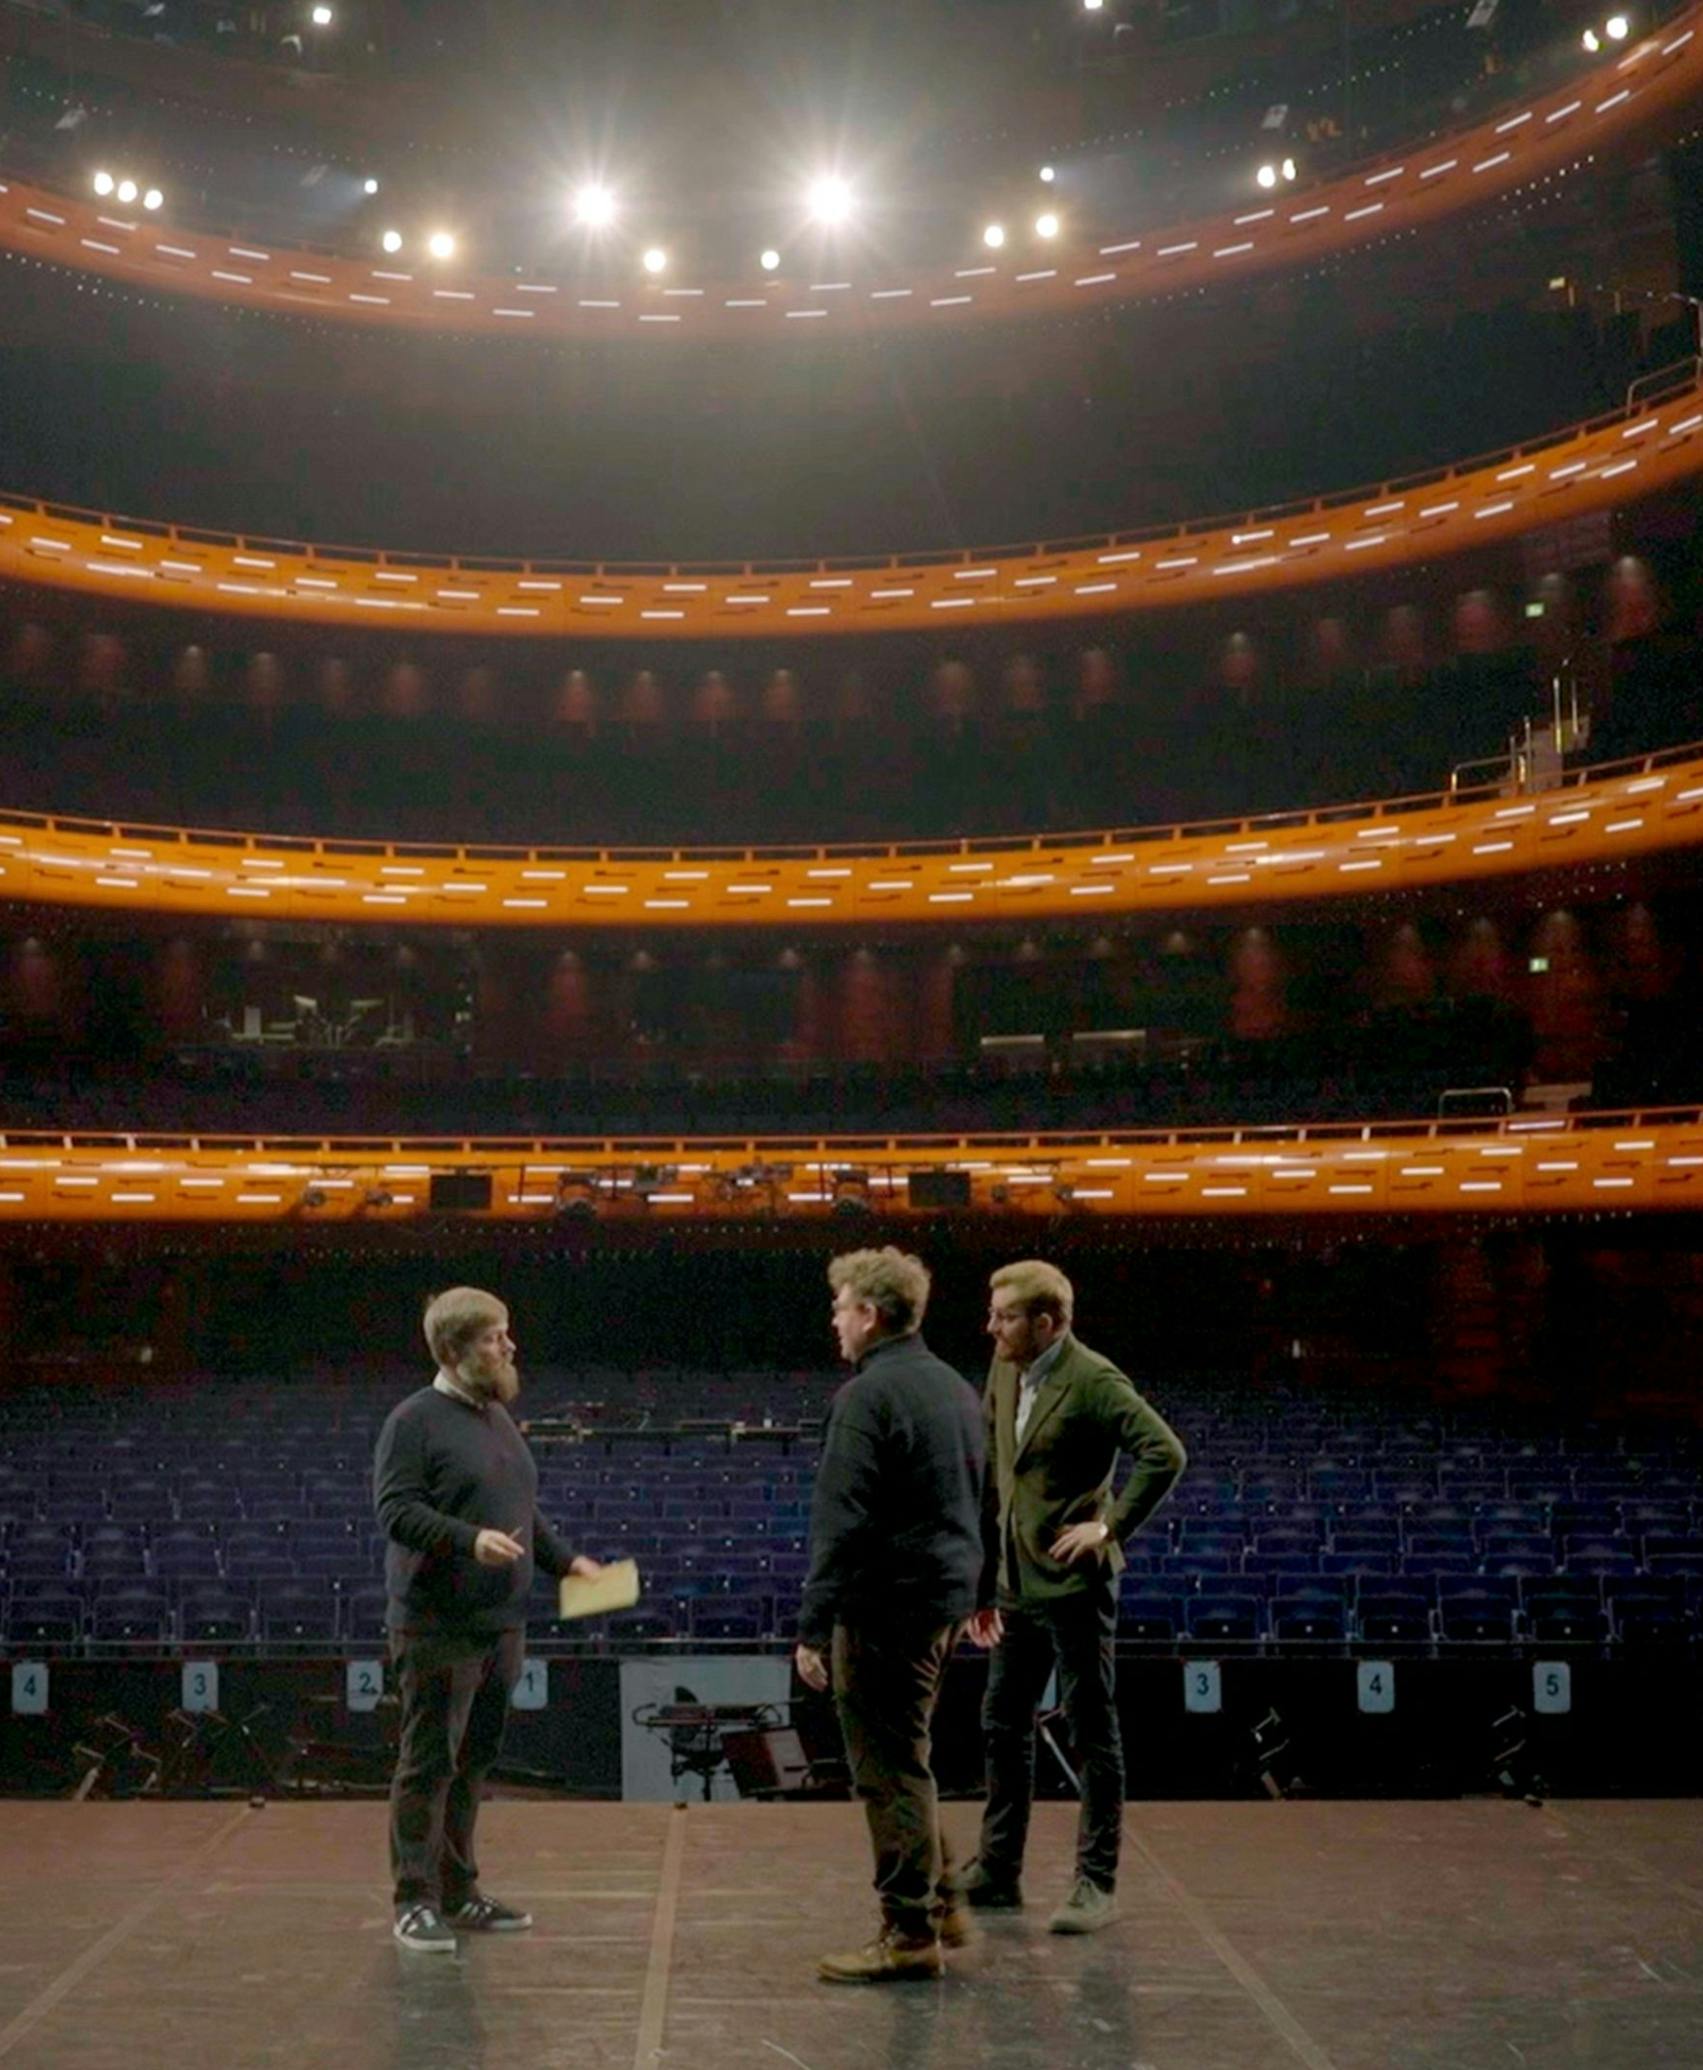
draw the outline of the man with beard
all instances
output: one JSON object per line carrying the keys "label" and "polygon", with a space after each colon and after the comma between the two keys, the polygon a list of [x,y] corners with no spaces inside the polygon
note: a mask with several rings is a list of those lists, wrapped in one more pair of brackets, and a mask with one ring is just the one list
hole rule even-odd
{"label": "man with beard", "polygon": [[400,1746],[391,1791],[390,1839],[398,1944],[416,1952],[454,1951],[455,1931],[500,1932],[530,1928],[531,1916],[480,1892],[473,1842],[481,1790],[500,1750],[511,1694],[523,1664],[525,1606],[535,1573],[595,1575],[600,1563],[569,1551],[538,1512],[536,1465],[508,1410],[520,1390],[507,1308],[485,1291],[460,1286],[435,1296],[424,1313],[425,1336],[438,1368],[435,1379],[394,1408],[380,1435],[374,1461],[375,1505],[386,1536],[387,1621],[401,1700]]}

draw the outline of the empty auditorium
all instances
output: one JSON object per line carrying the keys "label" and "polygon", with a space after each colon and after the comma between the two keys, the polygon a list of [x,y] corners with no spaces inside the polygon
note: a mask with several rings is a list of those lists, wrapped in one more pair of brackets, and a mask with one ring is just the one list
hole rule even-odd
{"label": "empty auditorium", "polygon": [[1697,2070],[1703,2021],[1703,0],[6,0],[0,0],[0,1860],[0,2070],[851,2070]]}

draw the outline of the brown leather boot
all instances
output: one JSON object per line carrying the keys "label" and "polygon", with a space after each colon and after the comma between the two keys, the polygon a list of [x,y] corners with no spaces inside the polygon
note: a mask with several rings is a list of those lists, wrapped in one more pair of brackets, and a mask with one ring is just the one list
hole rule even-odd
{"label": "brown leather boot", "polygon": [[945,1971],[940,1942],[933,1932],[913,1933],[888,1924],[866,1947],[848,1953],[826,1956],[818,1962],[819,1979],[835,1983],[877,1983],[939,1979]]}
{"label": "brown leather boot", "polygon": [[940,1945],[946,1950],[959,1950],[971,1944],[977,1937],[975,1924],[962,1898],[955,1896],[943,1904],[936,1921]]}

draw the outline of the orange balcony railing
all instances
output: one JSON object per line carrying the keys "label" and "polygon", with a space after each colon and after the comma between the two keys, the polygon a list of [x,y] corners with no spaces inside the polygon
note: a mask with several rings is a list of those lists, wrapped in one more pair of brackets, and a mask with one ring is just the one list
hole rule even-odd
{"label": "orange balcony railing", "polygon": [[586,929],[789,928],[1051,920],[1243,907],[1420,890],[1536,872],[1620,868],[1635,859],[1690,851],[1703,841],[1703,743],[1568,774],[1557,786],[1527,795],[1494,786],[1228,820],[1057,834],[857,845],[619,850],[578,847],[497,848],[260,835],[0,812],[0,900],[107,911],[350,923]]}
{"label": "orange balcony railing", "polygon": [[1119,1218],[1437,1216],[1696,1211],[1703,1203],[1703,1112],[1693,1108],[1556,1116],[1051,1135],[616,1140],[573,1138],[491,1141],[108,1134],[87,1138],[31,1130],[0,1135],[0,1223],[162,1223],[345,1228],[414,1221],[445,1210],[433,1182],[453,1181],[454,1213],[483,1222],[657,1224],[684,1236],[697,1224],[781,1220],[854,1225],[868,1213],[905,1220],[941,1214],[940,1186],[953,1188],[958,1212],[1049,1220],[1090,1215]]}
{"label": "orange balcony railing", "polygon": [[1682,124],[1703,80],[1702,10],[1692,7],[1539,99],[1514,99],[1471,128],[1345,171],[1340,177],[1164,228],[1140,227],[1101,243],[921,271],[848,272],[837,278],[585,282],[549,276],[485,276],[444,265],[380,262],[246,237],[191,231],[94,200],[40,190],[15,179],[0,184],[0,245],[35,259],[129,284],[148,293],[208,298],[244,308],[408,331],[452,331],[531,339],[736,340],[856,335],[892,327],[944,331],[967,320],[1079,313],[1111,301],[1166,295],[1324,261],[1480,210],[1520,190],[1659,137]]}
{"label": "orange balcony railing", "polygon": [[524,637],[723,641],[1075,621],[1277,591],[1435,559],[1627,504],[1695,476],[1703,464],[1703,366],[1690,360],[1646,383],[1625,407],[1511,447],[1412,476],[1223,517],[1039,544],[810,561],[644,564],[451,557],[318,545],[103,514],[0,492],[0,579],[167,607],[300,624]]}

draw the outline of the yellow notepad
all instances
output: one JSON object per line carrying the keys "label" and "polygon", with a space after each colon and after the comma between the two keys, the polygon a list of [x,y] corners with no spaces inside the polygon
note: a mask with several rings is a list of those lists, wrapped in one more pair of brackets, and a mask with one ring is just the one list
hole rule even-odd
{"label": "yellow notepad", "polygon": [[608,1563],[597,1576],[564,1575],[559,1581],[559,1616],[568,1619],[604,1614],[631,1607],[639,1600],[640,1578],[636,1563],[629,1559]]}

